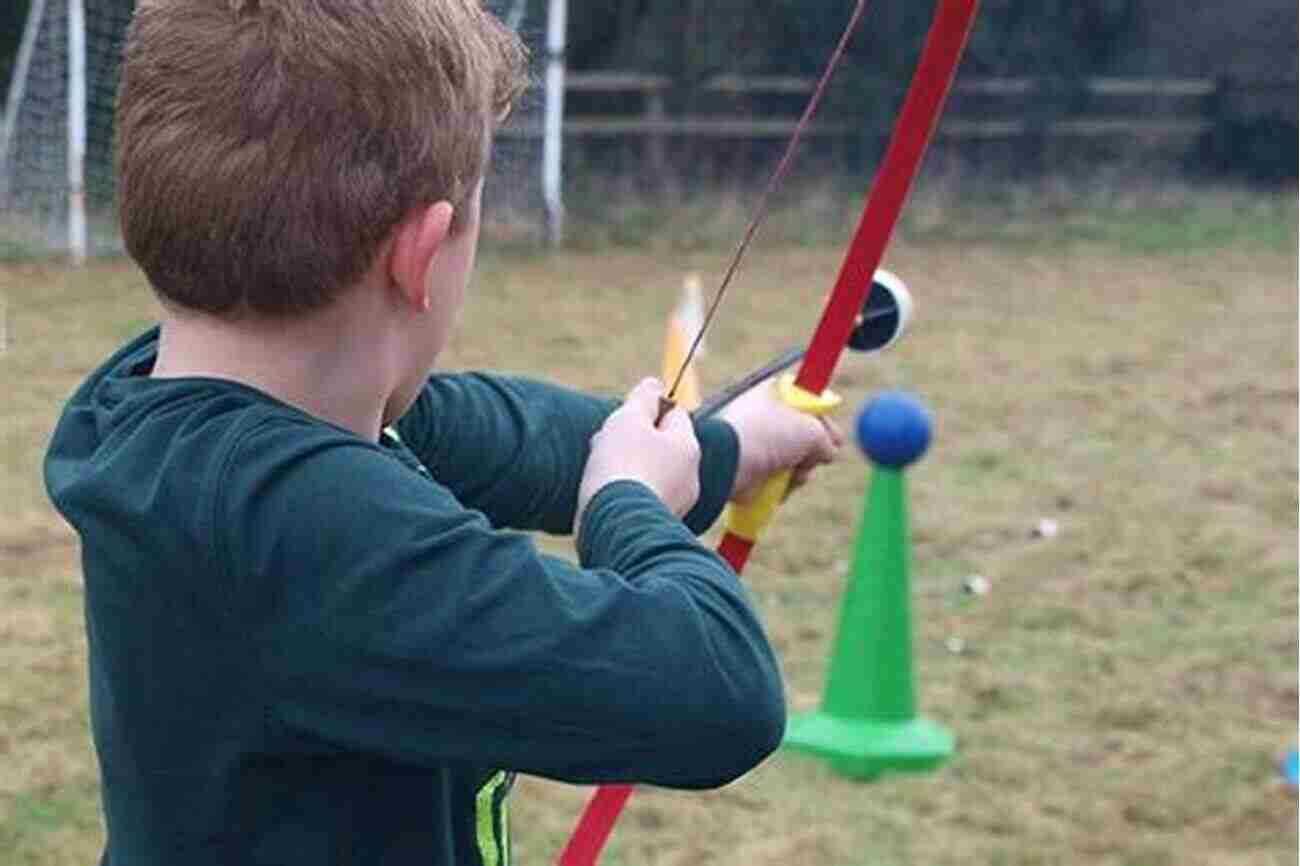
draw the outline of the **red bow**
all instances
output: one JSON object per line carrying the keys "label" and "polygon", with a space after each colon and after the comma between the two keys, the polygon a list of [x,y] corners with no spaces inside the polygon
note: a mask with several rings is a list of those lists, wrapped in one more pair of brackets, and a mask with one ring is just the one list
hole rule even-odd
{"label": "red bow", "polygon": [[[939,0],[922,53],[895,127],[834,286],[796,377],[782,389],[787,401],[806,411],[817,412],[829,410],[837,400],[825,391],[853,329],[937,122],[969,35],[978,6],[978,0]],[[633,790],[632,785],[608,785],[600,787],[590,800],[558,862],[560,866],[595,866],[603,846]],[[774,479],[768,492],[744,512],[731,512],[718,552],[738,573],[742,572],[761,530],[783,497],[789,476]],[[814,95],[814,103],[840,56],[845,43],[861,15],[866,0],[859,0],[854,16]]]}

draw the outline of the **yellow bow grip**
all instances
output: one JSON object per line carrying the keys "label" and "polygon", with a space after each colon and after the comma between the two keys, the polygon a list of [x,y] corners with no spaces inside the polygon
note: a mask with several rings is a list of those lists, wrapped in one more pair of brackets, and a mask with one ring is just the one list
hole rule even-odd
{"label": "yellow bow grip", "polygon": [[[755,542],[769,522],[788,491],[792,475],[791,471],[787,470],[771,476],[760,488],[756,496],[744,505],[733,503],[728,505],[724,514],[724,526],[726,531],[751,543]],[[786,374],[779,378],[776,385],[778,395],[785,404],[801,412],[819,417],[827,415],[839,406],[841,398],[830,390],[817,394],[813,394],[796,385],[794,374]]]}

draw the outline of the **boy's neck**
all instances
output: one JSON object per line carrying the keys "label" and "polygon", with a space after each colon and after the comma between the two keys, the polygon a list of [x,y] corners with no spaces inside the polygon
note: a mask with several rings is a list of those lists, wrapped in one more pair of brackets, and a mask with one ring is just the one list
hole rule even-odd
{"label": "boy's neck", "polygon": [[351,292],[325,310],[294,319],[245,318],[230,320],[207,315],[166,311],[162,321],[157,361],[151,375],[155,378],[205,377],[229,380],[250,386],[319,418],[345,428],[370,441],[377,441],[383,426],[386,408],[396,386],[398,373],[391,340],[385,338],[381,317],[368,315],[362,303],[348,302],[365,292]]}

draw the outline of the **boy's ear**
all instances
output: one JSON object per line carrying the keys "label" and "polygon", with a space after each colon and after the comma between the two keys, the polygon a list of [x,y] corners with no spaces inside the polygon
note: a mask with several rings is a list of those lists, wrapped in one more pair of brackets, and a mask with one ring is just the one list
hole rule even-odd
{"label": "boy's ear", "polygon": [[388,268],[389,276],[404,298],[419,309],[428,311],[431,305],[429,272],[434,256],[450,235],[454,208],[449,202],[442,201],[416,210],[394,229]]}

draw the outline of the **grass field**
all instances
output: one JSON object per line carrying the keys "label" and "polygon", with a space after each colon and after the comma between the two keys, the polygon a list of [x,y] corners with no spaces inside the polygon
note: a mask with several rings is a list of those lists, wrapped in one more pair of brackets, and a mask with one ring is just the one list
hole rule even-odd
{"label": "grass field", "polygon": [[[923,397],[937,421],[932,452],[911,471],[917,684],[922,711],[956,731],[960,754],[938,773],[858,785],[841,779],[814,760],[781,753],[737,784],[701,795],[642,789],[616,832],[606,863],[615,866],[711,864],[838,866],[1097,864],[1140,866],[1295,863],[1297,798],[1279,784],[1275,761],[1297,738],[1297,282],[1295,196],[1204,217],[1197,212],[1132,213],[1126,225],[1059,214],[1050,231],[981,231],[978,224],[904,234],[888,261],[910,283],[919,308],[913,333],[883,357],[845,360],[836,383],[852,408],[880,388],[904,387]],[[107,352],[151,322],[155,310],[138,272],[126,261],[106,261],[77,272],[44,262],[0,265],[0,314],[4,327],[0,465],[0,864],[91,864],[102,842],[96,768],[88,737],[77,541],[48,505],[39,478],[40,457],[62,400]],[[526,371],[612,394],[657,368],[664,320],[688,268],[715,280],[729,250],[722,243],[669,249],[606,247],[545,257],[486,252],[445,366]],[[782,656],[793,709],[817,703],[868,473],[860,457],[850,452],[785,508],[747,574]],[[838,246],[759,243],[723,312],[702,367],[706,391],[808,335],[839,260]],[[517,862],[546,864],[565,840],[587,791],[525,779],[512,801]],[[964,597],[962,579],[977,572],[992,581],[988,596]],[[1060,522],[1056,538],[1031,537],[1042,517]]]}

